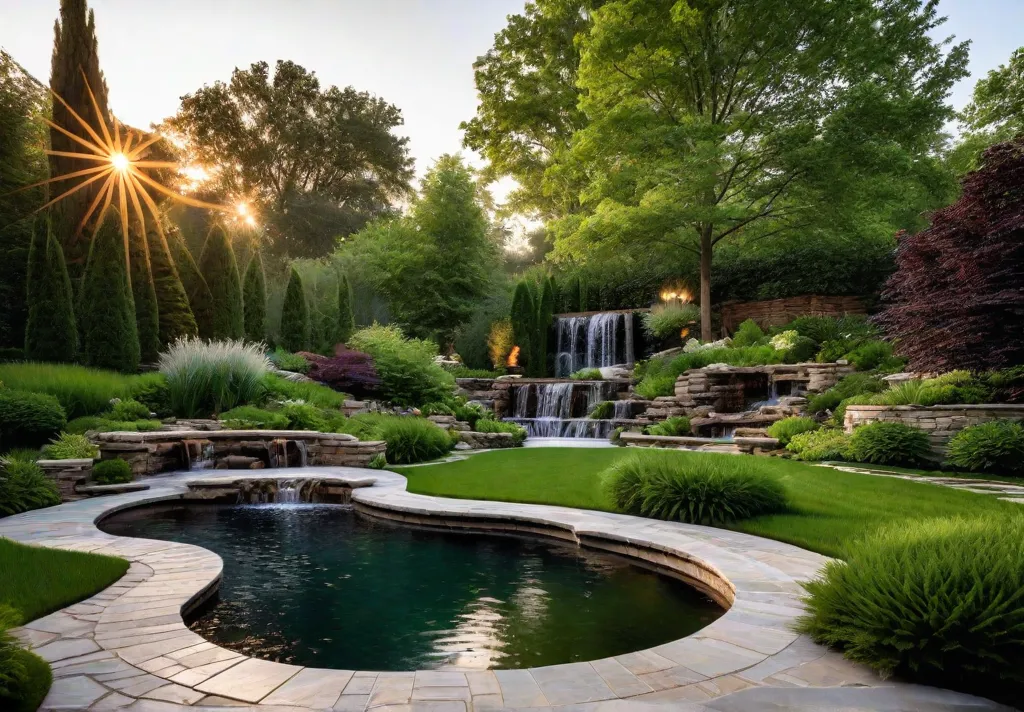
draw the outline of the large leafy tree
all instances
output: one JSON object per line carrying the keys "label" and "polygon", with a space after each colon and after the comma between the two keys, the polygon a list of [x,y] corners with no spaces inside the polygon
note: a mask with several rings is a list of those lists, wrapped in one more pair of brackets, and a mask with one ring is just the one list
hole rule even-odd
{"label": "large leafy tree", "polygon": [[936,15],[937,0],[852,0],[840,3],[823,0],[612,0],[594,11],[592,28],[576,38],[582,52],[578,81],[588,125],[574,134],[571,159],[547,169],[546,180],[554,180],[568,172],[589,177],[582,197],[589,212],[563,218],[556,227],[556,256],[582,255],[595,244],[612,242],[633,250],[661,246],[699,254],[702,338],[711,339],[711,266],[714,247],[726,239],[760,239],[782,233],[798,234],[825,223],[855,225],[867,197],[893,187],[892,203],[904,201],[907,182],[917,186],[914,198],[926,201],[931,190],[946,194],[945,173],[933,155],[944,122],[953,115],[945,100],[952,83],[966,74],[967,46],[934,41],[931,36],[943,20]]}
{"label": "large leafy tree", "polygon": [[236,69],[229,83],[217,82],[184,97],[178,114],[167,121],[167,127],[185,138],[190,158],[217,168],[215,180],[208,188],[226,197],[256,202],[277,250],[295,256],[320,257],[332,251],[336,237],[354,232],[372,218],[391,211],[391,201],[406,194],[413,171],[406,140],[393,132],[404,123],[399,108],[352,87],[323,89],[315,74],[290,61],[278,61],[273,72],[266,62],[255,63],[247,69]]}
{"label": "large leafy tree", "polygon": [[387,298],[393,319],[408,333],[415,336],[435,338],[444,346],[451,344],[457,331],[486,297],[494,270],[498,267],[497,245],[489,228],[479,187],[472,172],[458,156],[441,156],[423,179],[420,194],[407,217],[374,223],[353,239],[353,248],[362,253],[377,290]]}

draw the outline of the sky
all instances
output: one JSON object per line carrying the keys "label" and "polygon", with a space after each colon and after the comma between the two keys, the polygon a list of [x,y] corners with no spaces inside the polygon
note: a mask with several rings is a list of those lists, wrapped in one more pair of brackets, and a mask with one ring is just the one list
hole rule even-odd
{"label": "sky", "polygon": [[[180,97],[216,80],[228,80],[233,69],[263,60],[289,59],[317,73],[323,84],[350,85],[383,98],[402,109],[418,176],[441,154],[461,152],[479,166],[480,158],[463,149],[459,123],[474,116],[477,101],[471,64],[488,50],[508,15],[522,11],[525,0],[90,0],[95,11],[101,64],[110,89],[110,106],[122,121],[144,128],[176,112]],[[1024,44],[1024,0],[940,0],[940,13],[950,17],[938,34],[971,40],[971,76],[956,86],[950,101],[959,109],[969,100],[975,80],[1007,60],[1013,50]],[[60,0],[0,0],[0,45],[42,82],[48,81],[54,25]],[[510,185],[506,182],[494,190],[499,202]]]}

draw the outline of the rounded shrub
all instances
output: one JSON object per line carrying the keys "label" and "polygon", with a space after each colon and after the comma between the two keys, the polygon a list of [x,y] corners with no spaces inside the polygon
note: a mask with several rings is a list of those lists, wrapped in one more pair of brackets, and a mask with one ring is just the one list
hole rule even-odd
{"label": "rounded shrub", "polygon": [[150,411],[147,406],[133,399],[125,399],[117,401],[113,404],[107,416],[112,420],[125,421],[131,421],[150,418]]}
{"label": "rounded shrub", "polygon": [[689,436],[691,432],[690,418],[683,416],[673,416],[661,422],[648,427],[647,434],[661,436]]}
{"label": "rounded shrub", "polygon": [[786,448],[790,452],[794,454],[795,459],[805,461],[846,460],[850,458],[849,449],[849,436],[839,429],[831,428],[822,428],[796,434],[792,436]]}
{"label": "rounded shrub", "polygon": [[327,430],[327,423],[320,409],[315,406],[304,403],[288,403],[279,411],[287,420],[289,429],[296,430],[305,430],[322,432]]}
{"label": "rounded shrub", "polygon": [[856,428],[850,439],[850,453],[853,459],[858,462],[887,465],[915,465],[926,459],[930,452],[930,440],[925,432],[901,423],[889,422],[874,422]]}
{"label": "rounded shrub", "polygon": [[46,394],[0,388],[0,448],[21,447],[39,447],[63,430],[66,424],[65,412],[56,397]]}
{"label": "rounded shrub", "polygon": [[811,418],[807,417],[790,417],[777,421],[767,428],[767,434],[771,437],[779,441],[780,445],[787,446],[794,436],[803,433],[814,431],[820,429],[820,424]]}
{"label": "rounded shrub", "polygon": [[92,473],[92,479],[99,484],[116,484],[130,482],[133,478],[131,467],[128,462],[120,459],[102,460],[94,465]]}
{"label": "rounded shrub", "polygon": [[413,416],[392,416],[381,418],[376,425],[376,431],[387,444],[386,455],[388,464],[410,464],[435,459],[448,453],[453,447],[452,439],[447,432],[426,419]]}
{"label": "rounded shrub", "polygon": [[1024,551],[1019,544],[1024,538],[1024,516],[985,520],[933,519],[889,526],[850,546],[845,561],[829,561],[820,578],[806,584],[808,611],[798,627],[817,642],[839,648],[851,660],[868,665],[887,677],[894,674],[915,681],[1003,698],[1024,684]]}
{"label": "rounded shrub", "polygon": [[221,414],[220,419],[228,429],[244,430],[253,429],[284,430],[289,428],[289,418],[281,412],[267,410],[254,406],[247,405],[234,408]]}
{"label": "rounded shrub", "polygon": [[11,515],[26,511],[59,504],[61,499],[56,483],[44,473],[42,469],[32,460],[0,458],[0,515]]}
{"label": "rounded shrub", "polygon": [[1024,425],[1018,422],[1002,421],[994,421],[964,428],[951,439],[948,447],[947,462],[955,467],[976,472],[991,472],[1015,475],[1024,475]]}
{"label": "rounded shrub", "polygon": [[708,454],[685,455],[660,451],[647,451],[628,456],[614,463],[602,476],[606,491],[618,507],[627,513],[661,519],[697,524],[715,525],[783,511],[787,508],[785,489],[779,482],[764,474],[758,463],[752,459]]}

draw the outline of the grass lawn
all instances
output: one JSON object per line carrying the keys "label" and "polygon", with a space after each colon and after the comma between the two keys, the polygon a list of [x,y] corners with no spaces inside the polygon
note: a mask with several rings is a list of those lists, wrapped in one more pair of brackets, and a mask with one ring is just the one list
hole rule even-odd
{"label": "grass lawn", "polygon": [[[789,460],[759,457],[758,462],[769,476],[779,479],[786,487],[791,506],[790,513],[760,517],[735,524],[733,529],[790,543],[831,556],[842,556],[846,543],[892,521],[961,515],[998,517],[1024,513],[1024,507],[983,494],[975,494],[929,484],[891,478],[848,473]],[[638,452],[635,448],[594,449],[532,448],[482,453],[457,462],[409,468],[392,468],[407,477],[409,492],[460,498],[537,503],[616,511],[601,489],[600,473],[618,458]],[[677,453],[682,460],[692,455],[683,451]],[[750,456],[720,455],[728,458]]]}
{"label": "grass lawn", "polygon": [[21,613],[22,624],[91,596],[120,578],[128,569],[128,561],[113,557],[28,546],[0,537],[0,603],[5,603]]}

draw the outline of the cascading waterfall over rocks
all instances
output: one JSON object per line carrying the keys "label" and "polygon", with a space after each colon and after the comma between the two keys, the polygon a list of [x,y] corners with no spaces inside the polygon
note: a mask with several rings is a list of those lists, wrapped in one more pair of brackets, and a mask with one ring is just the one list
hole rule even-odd
{"label": "cascading waterfall over rocks", "polygon": [[586,416],[601,402],[609,399],[609,385],[601,382],[563,381],[562,382],[530,383],[515,386],[511,389],[513,402],[512,417],[507,419],[523,426],[531,437],[580,438],[606,438],[614,427],[611,419],[592,419]]}
{"label": "cascading waterfall over rocks", "polygon": [[556,343],[555,377],[563,378],[583,368],[598,368],[619,365],[632,365],[635,360],[635,351],[632,312],[603,312],[587,315],[555,317]]}

